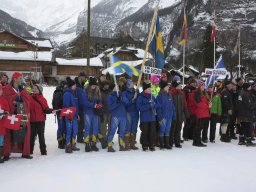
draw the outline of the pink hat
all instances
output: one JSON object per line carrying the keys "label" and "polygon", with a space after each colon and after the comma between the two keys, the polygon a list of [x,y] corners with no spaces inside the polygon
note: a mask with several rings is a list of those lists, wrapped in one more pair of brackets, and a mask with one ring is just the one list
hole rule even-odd
{"label": "pink hat", "polygon": [[22,74],[18,72],[14,72],[12,76],[12,79],[22,77],[23,75]]}
{"label": "pink hat", "polygon": [[154,75],[152,75],[150,79],[150,80],[152,84],[156,84],[160,82],[160,80],[158,76]]}

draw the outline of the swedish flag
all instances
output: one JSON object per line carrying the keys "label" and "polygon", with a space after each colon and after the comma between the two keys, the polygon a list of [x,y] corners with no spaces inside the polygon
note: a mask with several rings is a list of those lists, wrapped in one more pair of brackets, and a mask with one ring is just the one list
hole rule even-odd
{"label": "swedish flag", "polygon": [[151,51],[153,52],[156,64],[156,67],[162,69],[164,68],[165,62],[164,52],[163,41],[162,34],[160,26],[160,21],[158,16],[157,15],[156,25],[154,29],[153,35],[151,40],[150,47]]}
{"label": "swedish flag", "polygon": [[116,74],[121,73],[127,73],[130,77],[134,75],[135,76],[139,76],[141,73],[141,71],[130,65],[128,65],[124,63],[118,58],[114,56],[112,56],[112,64],[114,69],[114,73]]}

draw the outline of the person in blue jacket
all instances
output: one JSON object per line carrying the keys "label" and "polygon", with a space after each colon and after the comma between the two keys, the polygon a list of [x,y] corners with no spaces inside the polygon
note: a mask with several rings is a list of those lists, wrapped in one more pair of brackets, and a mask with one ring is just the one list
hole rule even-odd
{"label": "person in blue jacket", "polygon": [[126,151],[124,142],[126,125],[126,110],[125,106],[128,102],[128,99],[124,96],[123,92],[120,92],[117,86],[114,86],[113,90],[108,97],[108,108],[111,112],[111,116],[110,129],[108,137],[108,152],[115,152],[115,150],[113,148],[113,139],[117,129],[119,128],[119,150],[122,151]]}
{"label": "person in blue jacket", "polygon": [[156,133],[156,99],[152,96],[151,91],[151,84],[149,83],[144,82],[143,85],[143,91],[139,96],[136,105],[140,113],[140,125],[141,133],[140,142],[144,151],[150,150],[151,151],[155,151],[155,146],[154,148]]}
{"label": "person in blue jacket", "polygon": [[76,138],[78,131],[78,124],[77,120],[78,116],[78,99],[76,93],[76,84],[74,80],[73,80],[69,77],[67,77],[67,82],[68,88],[64,91],[63,100],[63,108],[67,108],[74,107],[76,108],[76,112],[72,120],[69,120],[69,119],[65,117],[66,131],[66,143],[65,152],[67,153],[71,153],[74,151],[79,151],[80,149],[76,147]]}
{"label": "person in blue jacket", "polygon": [[89,80],[89,84],[86,89],[84,101],[84,121],[85,129],[84,136],[85,148],[85,152],[96,151],[100,150],[96,146],[98,131],[99,130],[100,114],[97,114],[97,110],[98,112],[103,106],[101,103],[102,101],[99,87],[98,86],[97,79],[91,77]]}
{"label": "person in blue jacket", "polygon": [[174,102],[171,95],[169,93],[169,87],[167,82],[162,82],[160,86],[161,89],[156,99],[158,108],[157,109],[157,116],[160,126],[160,135],[159,133],[160,139],[159,137],[160,145],[160,149],[165,149],[163,148],[169,149],[173,148],[170,145],[170,133],[172,122],[176,117],[176,112],[174,104]]}
{"label": "person in blue jacket", "polygon": [[132,149],[132,150],[136,150],[139,148],[135,146],[136,142],[136,138],[137,130],[139,119],[139,112],[137,108],[136,107],[136,103],[139,92],[138,90],[135,90],[133,81],[129,79],[128,78],[126,85],[126,91],[124,91],[124,95],[128,100],[128,102],[126,106],[127,116],[126,128],[125,135],[125,146],[127,150]]}

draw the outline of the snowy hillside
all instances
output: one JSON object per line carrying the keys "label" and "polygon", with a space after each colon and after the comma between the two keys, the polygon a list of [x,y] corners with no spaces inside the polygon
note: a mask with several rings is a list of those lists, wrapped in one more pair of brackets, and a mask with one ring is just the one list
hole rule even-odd
{"label": "snowy hillside", "polygon": [[[208,144],[208,148],[193,148],[191,142],[186,142],[181,150],[176,148],[169,151],[143,152],[142,150],[136,151],[109,153],[102,149],[98,152],[84,153],[84,145],[78,144],[81,151],[70,154],[65,154],[63,150],[57,149],[56,132],[57,128],[53,115],[48,115],[46,125],[46,140],[48,156],[41,156],[39,151],[38,140],[36,142],[33,160],[19,159],[20,155],[16,154],[7,162],[0,164],[0,171],[1,191],[15,192],[19,191],[34,192],[58,191],[67,192],[87,191],[92,192],[125,192],[138,191],[155,192],[160,191],[167,192],[171,191],[188,192],[210,192],[225,191],[238,192],[245,191],[250,192],[255,191],[255,167],[256,157],[255,148],[249,148],[242,146],[238,146],[236,141],[228,144],[220,143],[219,138],[215,144]],[[54,88],[48,87],[43,91],[50,105]],[[117,149],[117,138],[115,138],[113,147]]]}

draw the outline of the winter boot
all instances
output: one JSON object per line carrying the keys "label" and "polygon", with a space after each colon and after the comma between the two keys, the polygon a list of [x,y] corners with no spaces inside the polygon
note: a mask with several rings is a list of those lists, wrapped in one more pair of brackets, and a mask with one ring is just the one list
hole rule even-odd
{"label": "winter boot", "polygon": [[147,151],[148,150],[148,146],[142,146],[143,151]]}
{"label": "winter boot", "polygon": [[135,146],[136,142],[136,137],[134,135],[130,135],[130,148],[133,150],[138,150],[138,147]]}
{"label": "winter boot", "polygon": [[116,151],[113,149],[113,142],[110,142],[108,145],[108,152],[112,152],[112,153]]}
{"label": "winter boot", "polygon": [[239,136],[239,140],[238,145],[246,145],[245,141],[245,137],[243,136]]}
{"label": "winter boot", "polygon": [[0,147],[0,163],[4,163],[3,154],[3,147]]}
{"label": "winter boot", "polygon": [[76,147],[76,141],[73,137],[72,140],[72,151],[80,151],[80,149]]}
{"label": "winter boot", "polygon": [[154,150],[155,152],[155,147],[154,146],[150,146],[149,149],[149,150],[153,152]]}
{"label": "winter boot", "polygon": [[125,144],[122,138],[119,138],[119,151],[127,151],[126,147],[125,149]]}
{"label": "winter boot", "polygon": [[159,140],[160,146],[159,146],[162,151],[164,148],[164,137],[160,136],[162,137],[159,137]]}
{"label": "winter boot", "polygon": [[223,134],[223,136],[222,134],[220,139],[222,142],[229,143],[231,142],[231,140],[227,134]]}
{"label": "winter boot", "polygon": [[22,155],[22,158],[27,159],[33,159],[33,156],[27,155]]}
{"label": "winter boot", "polygon": [[99,150],[96,145],[96,142],[92,142],[91,145],[91,151],[93,151],[98,152]]}
{"label": "winter boot", "polygon": [[65,143],[64,139],[60,139],[59,141],[58,139],[58,148],[61,149],[65,149]]}
{"label": "winter boot", "polygon": [[124,140],[125,146],[125,148],[127,151],[130,150],[131,146],[130,148],[130,134],[126,134],[125,137],[125,142]]}
{"label": "winter boot", "polygon": [[250,137],[248,138],[246,138],[246,146],[249,147],[255,147],[256,145],[256,144],[252,142]]}
{"label": "winter boot", "polygon": [[170,137],[169,136],[165,136],[165,141],[164,148],[168,149],[172,149],[172,148],[169,143],[170,143]]}
{"label": "winter boot", "polygon": [[76,143],[74,144],[72,144],[72,151],[80,151],[80,149],[76,147]]}
{"label": "winter boot", "polygon": [[203,144],[201,141],[197,142],[194,141],[193,144],[193,146],[200,147],[207,147],[207,145]]}
{"label": "winter boot", "polygon": [[99,138],[99,140],[101,144],[102,149],[106,149],[108,145],[107,144],[106,138],[105,140],[103,136],[101,137],[103,138]]}
{"label": "winter boot", "polygon": [[65,148],[65,152],[68,153],[73,153],[72,149],[72,145],[71,144],[67,144]]}
{"label": "winter boot", "polygon": [[85,152],[91,152],[91,147],[89,142],[85,143]]}

